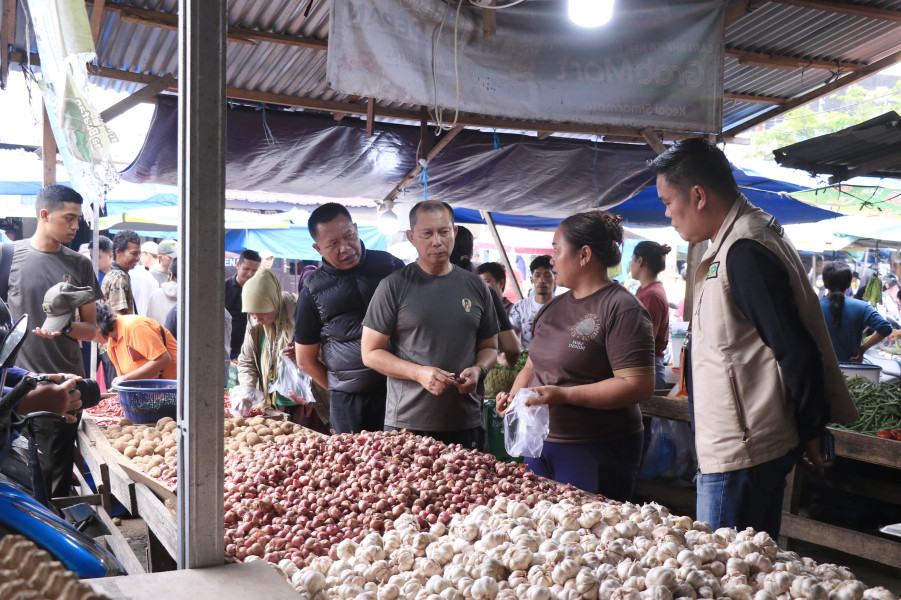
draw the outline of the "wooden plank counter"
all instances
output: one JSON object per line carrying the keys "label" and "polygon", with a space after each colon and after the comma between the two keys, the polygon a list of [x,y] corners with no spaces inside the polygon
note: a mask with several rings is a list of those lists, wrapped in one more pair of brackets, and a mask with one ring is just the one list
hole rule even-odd
{"label": "wooden plank counter", "polygon": [[[786,492],[786,500],[780,537],[805,541],[855,555],[901,569],[901,542],[883,538],[816,521],[798,515],[797,500],[803,480],[803,470],[796,467],[789,477]],[[828,428],[835,438],[836,456],[901,470],[901,442],[836,429]],[[655,396],[640,405],[643,415],[679,421],[690,421],[690,416],[687,401]],[[857,481],[854,491],[862,495],[872,486]],[[659,490],[659,486],[651,486],[651,489]]]}
{"label": "wooden plank counter", "polygon": [[170,491],[165,485],[145,475],[125,457],[114,449],[104,434],[93,420],[87,418],[82,420],[78,435],[78,448],[95,481],[99,494],[108,496],[103,506],[109,506],[109,494],[114,497],[133,515],[142,518],[155,539],[174,562],[177,551],[177,527],[175,514],[174,491]]}

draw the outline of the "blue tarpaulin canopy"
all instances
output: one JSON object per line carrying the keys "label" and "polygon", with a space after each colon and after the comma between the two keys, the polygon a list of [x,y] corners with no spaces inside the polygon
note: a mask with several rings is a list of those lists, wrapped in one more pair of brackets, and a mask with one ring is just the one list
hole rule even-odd
{"label": "blue tarpaulin canopy", "polygon": [[[235,230],[227,232],[225,244],[227,251],[239,253],[245,248],[249,248],[257,250],[266,249],[270,251],[276,256],[282,258],[309,260],[321,260],[321,255],[311,246],[314,242],[305,225],[294,225],[287,229],[257,230]],[[384,235],[374,226],[358,226],[359,235],[367,249],[386,250],[388,237]]]}
{"label": "blue tarpaulin canopy", "polygon": [[[804,190],[803,186],[773,179],[749,169],[744,170],[733,166],[733,174],[740,189],[752,203],[775,217],[781,224],[811,223],[842,216],[838,213],[819,208],[794,199],[788,194]],[[625,224],[647,226],[670,226],[670,221],[665,215],[665,209],[659,199],[656,186],[649,186],[634,196],[609,210],[613,213],[621,215]],[[536,217],[504,213],[492,213],[495,224],[532,229],[555,229],[563,219]],[[455,208],[455,217],[459,223],[486,223],[477,209]]]}

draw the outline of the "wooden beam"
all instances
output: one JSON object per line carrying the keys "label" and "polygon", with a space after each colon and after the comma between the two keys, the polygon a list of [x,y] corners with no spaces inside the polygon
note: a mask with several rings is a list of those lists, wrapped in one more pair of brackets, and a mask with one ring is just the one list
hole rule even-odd
{"label": "wooden beam", "polygon": [[346,112],[333,112],[333,117],[336,122],[340,122],[347,114]]}
{"label": "wooden beam", "polygon": [[43,128],[42,151],[43,181],[43,186],[47,186],[56,184],[56,163],[57,147],[46,108],[45,104],[43,107]]}
{"label": "wooden beam", "polygon": [[376,106],[374,98],[369,98],[367,102],[366,115],[366,125],[365,136],[367,139],[372,137],[375,119]]}
{"label": "wooden beam", "polygon": [[[433,145],[431,149],[425,156],[427,162],[430,162],[465,128],[459,124],[452,129],[448,131]],[[422,169],[421,165],[417,163],[413,169],[390,191],[382,201],[382,203],[394,200],[398,194],[418,176]]]}
{"label": "wooden beam", "polygon": [[753,11],[767,3],[770,0],[736,0],[730,8],[726,9],[724,17],[724,28],[728,27],[743,17],[752,13]]}
{"label": "wooden beam", "polygon": [[[637,128],[617,126],[598,126],[574,123],[527,121],[494,117],[488,117],[460,114],[457,118],[457,124],[470,127],[522,131],[551,131],[563,133],[577,133],[602,136],[608,140],[620,138],[641,142],[643,138]],[[341,112],[354,115],[367,115],[367,105],[362,103],[325,100],[235,88],[226,88],[227,97],[232,100],[240,100],[335,113]],[[89,75],[111,79],[146,84],[156,81],[160,77],[149,74],[141,74],[104,67],[88,65]],[[384,118],[420,122],[420,111],[387,107],[378,107],[378,115]],[[698,133],[664,130],[657,133],[673,140],[698,137]],[[10,59],[16,62],[24,62],[24,53],[13,52]],[[31,54],[31,65],[39,65],[38,54]],[[447,121],[453,121],[453,113],[446,112]],[[176,87],[171,87],[167,91],[178,91]]]}
{"label": "wooden beam", "polygon": [[767,96],[761,96],[748,94],[724,93],[723,96],[723,100],[738,102],[746,102],[763,104],[779,105],[789,99]]}
{"label": "wooden beam", "polygon": [[787,70],[796,70],[802,68],[811,68],[835,71],[853,71],[867,65],[859,63],[836,61],[828,61],[788,56],[784,55],[754,52],[728,47],[724,51],[725,56],[737,59],[740,63],[758,67]]}
{"label": "wooden beam", "polygon": [[432,148],[435,137],[430,131],[429,118],[429,112],[427,107],[421,105],[420,110],[420,141],[418,154],[421,156],[427,156],[431,149]]}
{"label": "wooden beam", "polygon": [[148,102],[154,99],[163,91],[178,86],[175,78],[170,74],[166,74],[158,79],[101,112],[100,117],[105,123],[124,113],[140,103]]}
{"label": "wooden beam", "polygon": [[[329,41],[287,34],[269,32],[240,27],[227,27],[227,41],[246,44],[254,44],[258,42],[268,42],[316,50],[326,51]],[[109,3],[104,6],[105,11],[118,13],[123,21],[131,22],[176,31],[178,28],[178,18],[177,14],[127,6],[117,3]],[[93,6],[93,2],[86,0],[86,6]]]}
{"label": "wooden beam", "polygon": [[103,14],[106,4],[106,0],[94,0],[91,13],[90,26],[95,48],[98,42]]}
{"label": "wooden beam", "polygon": [[[496,34],[496,10],[483,8],[482,13],[482,41],[488,41],[494,38]],[[495,4],[495,0],[486,0],[485,5],[490,6]]]}
{"label": "wooden beam", "polygon": [[787,537],[800,540],[838,550],[854,556],[871,560],[901,569],[901,543],[823,523],[795,515],[783,513],[782,520],[781,534]]}
{"label": "wooden beam", "polygon": [[661,154],[665,152],[666,148],[659,137],[657,135],[651,128],[644,128],[639,131],[647,144],[652,149],[658,154]]}
{"label": "wooden beam", "polygon": [[15,39],[17,11],[17,0],[2,0],[2,23],[0,27],[0,89],[6,89],[8,78],[10,58],[8,50],[15,43]]}
{"label": "wooden beam", "polygon": [[554,132],[553,131],[539,130],[537,132],[536,130],[538,140],[542,140],[546,139],[551,136]]}
{"label": "wooden beam", "polygon": [[724,135],[733,136],[779,115],[843,88],[901,61],[901,49],[881,59],[871,63],[812,91],[792,99],[787,100],[777,108],[770,110],[725,131]]}
{"label": "wooden beam", "polygon": [[773,2],[805,8],[875,19],[901,22],[901,11],[879,8],[846,2],[842,2],[833,0],[772,0]]}

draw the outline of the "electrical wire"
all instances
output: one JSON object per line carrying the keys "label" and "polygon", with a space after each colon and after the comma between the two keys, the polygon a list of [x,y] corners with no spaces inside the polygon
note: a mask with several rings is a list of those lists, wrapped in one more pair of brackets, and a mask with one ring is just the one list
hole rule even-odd
{"label": "electrical wire", "polygon": [[443,30],[444,24],[450,4],[446,3],[445,10],[440,23],[437,29],[437,36],[433,31],[432,50],[432,73],[435,104],[433,118],[436,123],[436,135],[441,133],[442,130],[449,130],[454,128],[457,124],[459,113],[459,100],[460,90],[458,66],[458,27],[459,17],[463,2],[463,0],[458,0],[455,17],[454,26],[454,42],[453,46],[456,99],[453,123],[449,125],[444,123],[441,112],[441,108],[438,101],[437,60],[437,55],[441,34]]}
{"label": "electrical wire", "polygon": [[486,1],[486,3],[479,2],[478,0],[470,0],[470,3],[475,6],[484,9],[499,10],[508,8],[520,4],[526,0],[515,0],[505,5],[498,6],[492,5],[488,5]]}

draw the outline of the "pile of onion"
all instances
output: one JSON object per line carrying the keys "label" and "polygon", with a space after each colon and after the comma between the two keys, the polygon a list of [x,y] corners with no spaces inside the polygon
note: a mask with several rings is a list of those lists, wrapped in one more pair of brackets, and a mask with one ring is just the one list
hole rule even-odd
{"label": "pile of onion", "polygon": [[252,453],[233,455],[226,460],[225,505],[226,553],[241,560],[253,555],[275,563],[287,558],[299,567],[308,565],[314,557],[328,555],[335,559],[337,545],[346,538],[359,542],[367,533],[391,530],[394,520],[404,514],[412,515],[417,526],[426,531],[434,523],[449,523],[454,514],[467,514],[478,505],[492,506],[498,495],[531,506],[544,499],[568,500],[579,505],[596,499],[576,488],[541,479],[521,464],[500,462],[491,456],[404,432],[365,432],[355,435],[345,434],[332,436],[300,435],[256,447]]}

